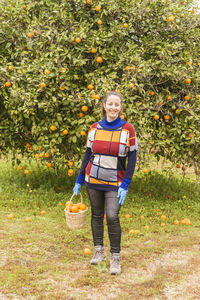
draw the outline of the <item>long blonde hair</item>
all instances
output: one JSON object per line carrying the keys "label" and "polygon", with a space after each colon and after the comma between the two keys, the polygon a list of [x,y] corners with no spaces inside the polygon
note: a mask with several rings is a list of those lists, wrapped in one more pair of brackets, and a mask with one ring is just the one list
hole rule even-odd
{"label": "long blonde hair", "polygon": [[[101,117],[104,118],[106,114],[106,112],[104,108],[104,105],[109,97],[110,96],[114,95],[119,97],[121,101],[121,106],[123,103],[123,99],[122,95],[115,91],[111,91],[107,93],[103,99],[101,105]],[[122,109],[120,112],[121,115],[122,111]]]}

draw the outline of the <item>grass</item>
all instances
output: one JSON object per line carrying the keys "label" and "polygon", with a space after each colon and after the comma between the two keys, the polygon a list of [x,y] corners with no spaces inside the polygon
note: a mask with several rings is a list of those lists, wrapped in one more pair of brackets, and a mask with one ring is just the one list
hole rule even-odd
{"label": "grass", "polygon": [[[89,210],[86,226],[79,230],[71,230],[67,227],[63,209],[65,202],[69,200],[75,180],[75,176],[69,178],[63,170],[59,171],[58,176],[54,175],[53,171],[34,163],[30,165],[31,172],[27,177],[8,161],[0,160],[0,225],[0,298],[7,299],[118,299],[198,299],[199,292],[200,270],[199,244],[200,236],[199,230],[200,224],[199,216],[200,210],[199,185],[189,178],[183,178],[172,173],[160,173],[152,171],[145,175],[138,172],[134,178],[125,202],[120,211],[120,219],[122,230],[122,273],[118,276],[110,276],[109,271],[109,243],[106,223],[104,243],[108,262],[93,266],[88,263],[92,255],[84,256],[83,248],[90,248],[93,253],[93,245],[90,224],[90,207],[85,188],[82,188],[84,201],[89,206]],[[174,224],[175,219],[180,221],[184,218],[190,219],[192,225]],[[7,215],[12,213],[15,217],[11,220],[7,220]],[[24,222],[27,216],[31,218],[31,222]],[[47,214],[41,215],[41,210],[45,210]],[[164,213],[166,220],[160,220]],[[131,218],[126,218],[126,214],[130,214]],[[62,206],[58,206],[58,202],[62,202]]]}

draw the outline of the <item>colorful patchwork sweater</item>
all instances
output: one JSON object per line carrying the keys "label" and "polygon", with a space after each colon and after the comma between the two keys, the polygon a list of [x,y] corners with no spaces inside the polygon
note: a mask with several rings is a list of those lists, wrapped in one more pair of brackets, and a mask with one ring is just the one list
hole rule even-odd
{"label": "colorful patchwork sweater", "polygon": [[[134,128],[130,123],[123,121],[118,115],[118,118],[112,122],[108,122],[105,116],[103,121],[95,123],[90,127],[87,138],[87,146],[80,170],[76,183],[80,183],[81,185],[85,182],[86,187],[98,190],[109,191],[118,191],[119,186],[127,190],[130,184],[134,172],[138,145],[137,144],[137,140]],[[128,156],[128,162],[126,167],[126,160]]]}

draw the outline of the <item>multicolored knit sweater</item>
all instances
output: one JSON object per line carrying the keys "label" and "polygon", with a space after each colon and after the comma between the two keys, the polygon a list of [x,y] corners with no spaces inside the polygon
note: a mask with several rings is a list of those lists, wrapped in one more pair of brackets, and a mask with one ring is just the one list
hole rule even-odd
{"label": "multicolored knit sweater", "polygon": [[[129,186],[135,169],[137,149],[138,148],[136,134],[133,126],[129,123],[124,121],[118,115],[118,118],[112,122],[108,122],[105,116],[103,121],[95,123],[90,127],[87,138],[87,146],[79,174],[75,183],[80,183],[81,185],[85,182],[86,187],[94,189],[108,191],[108,190],[117,191],[119,186],[127,190]],[[128,162],[126,167],[126,159],[128,156]]]}

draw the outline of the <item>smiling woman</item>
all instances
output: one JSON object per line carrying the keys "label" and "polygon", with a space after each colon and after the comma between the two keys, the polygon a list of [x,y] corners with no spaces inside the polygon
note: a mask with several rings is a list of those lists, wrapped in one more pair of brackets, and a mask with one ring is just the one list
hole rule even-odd
{"label": "smiling woman", "polygon": [[[101,112],[103,120],[95,123],[91,126],[88,133],[86,151],[82,163],[80,171],[73,190],[77,196],[80,192],[81,186],[85,183],[91,204],[92,212],[92,222],[91,220],[94,247],[95,249],[94,255],[90,262],[91,264],[96,265],[101,261],[104,261],[106,258],[103,246],[104,218],[105,207],[110,243],[110,274],[121,274],[121,228],[119,218],[120,207],[124,202],[131,182],[135,167],[136,161],[137,145],[137,141],[134,128],[131,124],[122,120],[120,116],[122,105],[122,95],[114,91],[106,94],[102,102]],[[128,163],[126,168],[126,159],[128,156]]]}
{"label": "smiling woman", "polygon": [[110,122],[115,120],[119,115],[121,111],[122,107],[122,97],[119,93],[115,92],[109,92],[105,97],[102,103],[101,111],[102,117],[107,117],[107,121]]}

